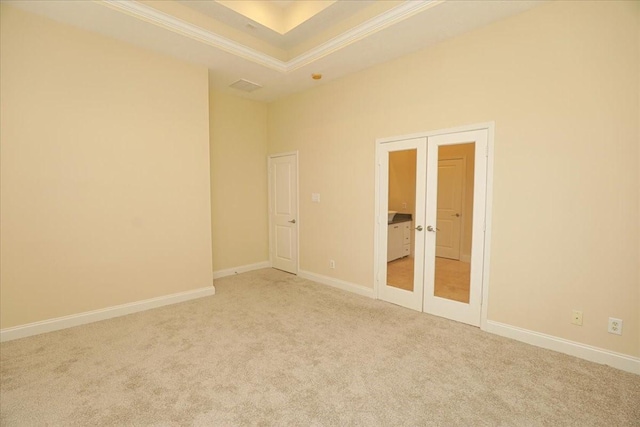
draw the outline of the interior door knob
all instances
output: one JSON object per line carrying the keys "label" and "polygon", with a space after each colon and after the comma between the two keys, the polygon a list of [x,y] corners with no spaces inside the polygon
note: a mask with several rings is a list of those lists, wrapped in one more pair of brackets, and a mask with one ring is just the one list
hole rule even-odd
{"label": "interior door knob", "polygon": [[294,219],[287,222],[294,224],[296,223],[296,220]]}
{"label": "interior door knob", "polygon": [[435,230],[430,224],[428,227],[427,225],[427,231],[432,232],[436,232],[436,228]]}
{"label": "interior door knob", "polygon": [[420,225],[418,225],[415,229],[418,231],[422,231],[423,229],[424,228]]}
{"label": "interior door knob", "polygon": [[460,215],[461,214],[457,213],[450,216],[460,217]]}

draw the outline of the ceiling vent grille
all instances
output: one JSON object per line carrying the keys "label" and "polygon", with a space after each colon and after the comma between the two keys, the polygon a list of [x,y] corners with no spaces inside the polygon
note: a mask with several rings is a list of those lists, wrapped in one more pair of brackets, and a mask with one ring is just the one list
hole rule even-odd
{"label": "ceiling vent grille", "polygon": [[241,79],[237,81],[230,85],[230,87],[243,91],[247,92],[251,92],[256,90],[262,88],[262,86],[244,79]]}

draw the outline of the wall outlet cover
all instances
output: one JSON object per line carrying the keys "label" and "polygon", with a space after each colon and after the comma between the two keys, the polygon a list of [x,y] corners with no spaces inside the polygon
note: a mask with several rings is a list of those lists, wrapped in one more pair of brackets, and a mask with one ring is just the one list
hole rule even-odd
{"label": "wall outlet cover", "polygon": [[608,320],[608,332],[613,334],[622,335],[622,331],[623,321],[622,319],[614,318],[610,317]]}

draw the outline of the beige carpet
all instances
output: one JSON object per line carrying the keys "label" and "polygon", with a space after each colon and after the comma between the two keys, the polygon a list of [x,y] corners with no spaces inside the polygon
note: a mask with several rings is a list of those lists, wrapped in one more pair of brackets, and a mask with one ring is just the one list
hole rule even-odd
{"label": "beige carpet", "polygon": [[8,343],[1,344],[0,422],[3,426],[186,425],[213,426],[256,425],[455,426],[640,426],[640,376],[484,333],[478,329],[312,283],[292,275],[267,269],[215,281],[218,295],[176,305]]}

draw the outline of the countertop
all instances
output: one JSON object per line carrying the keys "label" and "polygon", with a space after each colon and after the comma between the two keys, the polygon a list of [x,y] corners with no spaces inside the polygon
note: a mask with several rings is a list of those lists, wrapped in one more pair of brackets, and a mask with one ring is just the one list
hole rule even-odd
{"label": "countertop", "polygon": [[396,224],[405,222],[413,220],[411,219],[412,215],[408,213],[397,213],[392,221],[388,222],[388,225]]}

